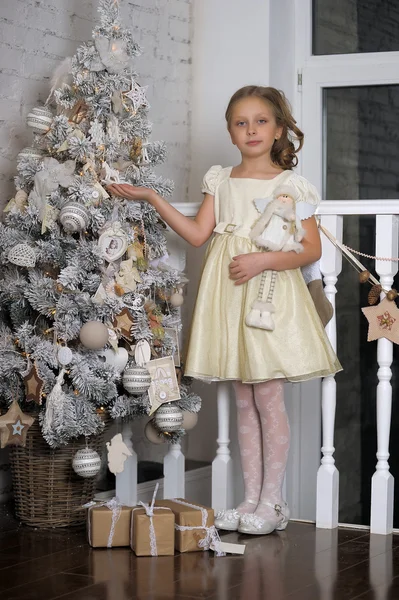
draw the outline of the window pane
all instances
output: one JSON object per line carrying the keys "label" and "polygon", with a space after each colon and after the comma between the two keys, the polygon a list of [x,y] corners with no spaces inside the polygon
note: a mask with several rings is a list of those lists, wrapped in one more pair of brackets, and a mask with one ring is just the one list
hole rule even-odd
{"label": "window pane", "polygon": [[399,163],[398,159],[399,139],[399,85],[381,85],[338,88],[325,88],[324,93],[324,129],[326,136],[324,141],[325,149],[325,182],[324,197],[331,200],[342,199],[399,199]]}
{"label": "window pane", "polygon": [[320,55],[377,52],[399,51],[399,2],[391,0],[313,0],[313,54]]}
{"label": "window pane", "polygon": [[[343,258],[343,268],[337,283],[336,310],[338,334],[338,355],[344,368],[337,376],[337,402],[335,452],[336,463],[340,473],[340,495],[339,522],[369,524],[371,479],[376,465],[376,430],[377,342],[367,342],[368,324],[360,309],[368,305],[367,298],[370,286],[359,284],[357,272]],[[399,85],[324,89],[324,139],[325,184],[324,197],[331,200],[360,199],[399,199],[399,170],[397,156],[399,144]],[[367,254],[375,255],[375,216],[344,216],[344,243]],[[393,401],[390,456],[391,471],[396,472],[399,462],[399,445],[391,442],[399,437],[399,403]],[[393,400],[399,396],[399,346],[395,344],[392,371]],[[399,491],[395,490],[395,527],[399,527]],[[359,256],[363,265],[374,274],[374,261]],[[398,276],[393,284],[398,290],[399,280]]]}

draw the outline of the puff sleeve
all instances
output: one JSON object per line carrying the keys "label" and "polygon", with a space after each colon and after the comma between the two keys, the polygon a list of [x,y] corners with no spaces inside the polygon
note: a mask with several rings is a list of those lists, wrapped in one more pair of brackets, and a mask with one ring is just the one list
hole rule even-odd
{"label": "puff sleeve", "polygon": [[303,177],[294,173],[288,182],[295,187],[298,197],[296,204],[296,210],[298,217],[302,220],[307,219],[314,215],[318,206],[320,203],[320,197],[316,187]]}
{"label": "puff sleeve", "polygon": [[208,171],[205,175],[203,179],[201,191],[211,195],[215,195],[216,188],[219,182],[219,178],[222,170],[222,165],[213,165]]}

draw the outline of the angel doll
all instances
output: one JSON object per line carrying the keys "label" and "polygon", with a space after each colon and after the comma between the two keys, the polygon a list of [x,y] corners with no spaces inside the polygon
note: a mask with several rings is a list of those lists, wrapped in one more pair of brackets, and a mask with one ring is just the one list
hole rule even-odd
{"label": "angel doll", "polygon": [[[261,216],[252,228],[250,233],[250,237],[256,245],[268,251],[293,251],[298,253],[303,251],[302,240],[305,232],[301,225],[301,220],[296,209],[296,204],[299,199],[295,188],[289,185],[284,185],[276,188],[272,197],[264,199],[258,199],[254,201],[255,205]],[[246,316],[246,322],[248,326],[274,331],[274,323],[272,315],[275,311],[275,307],[272,302],[276,278],[276,271],[263,271],[258,296],[252,305],[250,313]]]}

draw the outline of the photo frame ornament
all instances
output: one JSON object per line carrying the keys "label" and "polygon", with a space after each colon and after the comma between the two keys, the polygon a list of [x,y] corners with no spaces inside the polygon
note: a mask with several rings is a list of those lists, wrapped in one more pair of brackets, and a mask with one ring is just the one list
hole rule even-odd
{"label": "photo frame ornament", "polygon": [[128,246],[128,238],[119,221],[115,222],[100,235],[98,243],[103,258],[108,262],[114,262],[124,255]]}

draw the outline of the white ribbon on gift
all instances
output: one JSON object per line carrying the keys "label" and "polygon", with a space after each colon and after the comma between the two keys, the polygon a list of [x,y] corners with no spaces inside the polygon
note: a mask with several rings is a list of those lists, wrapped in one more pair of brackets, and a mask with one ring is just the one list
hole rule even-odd
{"label": "white ribbon on gift", "polygon": [[[150,505],[141,501],[138,503],[140,506],[133,509],[132,513],[134,513],[134,511],[140,509],[144,508],[147,516],[149,517],[150,523],[149,531],[150,537],[150,542],[151,556],[158,556],[157,545],[155,530],[153,521],[154,511],[157,510],[166,510],[170,511],[169,507],[156,507],[154,506],[159,487],[159,483],[157,483],[154,490],[152,500]],[[133,535],[133,522],[134,524],[133,514],[132,514],[132,518],[131,537],[131,545],[132,547]]]}
{"label": "white ribbon on gift", "polygon": [[112,544],[116,525],[121,515],[122,505],[117,497],[115,497],[110,500],[106,502],[97,503],[92,501],[83,505],[83,508],[88,508],[88,540],[91,545],[91,526],[90,511],[95,507],[99,507],[104,506],[112,511],[112,518],[110,531],[107,543],[107,548],[112,548]]}
{"label": "white ribbon on gift", "polygon": [[218,557],[221,556],[225,556],[225,552],[220,550],[219,545],[221,542],[218,532],[214,525],[207,527],[208,513],[206,508],[177,499],[173,499],[172,501],[190,508],[201,511],[202,519],[202,524],[199,526],[182,526],[175,524],[175,530],[182,531],[205,530],[205,537],[198,542],[198,546],[204,550],[213,549]]}

